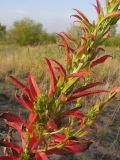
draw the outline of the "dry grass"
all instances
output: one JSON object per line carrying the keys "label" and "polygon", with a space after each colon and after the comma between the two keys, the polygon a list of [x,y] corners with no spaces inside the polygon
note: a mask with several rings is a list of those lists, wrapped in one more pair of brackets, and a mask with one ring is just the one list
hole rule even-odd
{"label": "dry grass", "polygon": [[26,47],[13,46],[9,45],[10,46],[0,46],[0,81],[6,81],[9,75],[14,75],[22,79],[23,78],[27,77],[28,73],[31,72],[32,72],[38,81],[39,78],[39,80],[43,79],[47,80],[48,75],[46,73],[47,70],[44,59],[45,57],[49,57],[54,58],[62,62],[63,62],[63,53],[61,56],[60,53],[56,46],[54,46],[48,45],[48,46]]}
{"label": "dry grass", "polygon": [[[60,62],[64,64],[64,53],[59,52],[59,50],[54,46],[49,45],[49,46],[26,47],[13,46],[8,45],[10,46],[0,46],[0,81],[4,81],[3,82],[6,86],[6,82],[10,82],[8,80],[8,76],[12,74],[18,77],[23,81],[25,80],[26,82],[26,79],[28,72],[32,72],[35,76],[37,80],[37,81],[41,81],[39,84],[42,89],[44,88],[44,84],[48,81],[48,75],[47,68],[44,62],[44,57],[51,57],[56,59]],[[120,48],[114,48],[110,47],[105,49],[107,54],[111,54],[113,57],[113,59],[110,59],[100,66],[96,67],[95,72],[97,70],[98,79],[99,79],[106,83],[106,89],[109,85],[113,85],[120,84],[120,56],[119,51],[120,53]],[[117,132],[114,137],[113,141],[109,143],[111,145],[107,148],[102,148],[102,152],[100,149],[99,145],[100,141],[95,147],[98,148],[98,149],[97,154],[96,150],[94,150],[94,145],[90,152],[89,151],[85,154],[81,154],[77,156],[73,157],[71,156],[67,159],[74,159],[78,160],[79,159],[84,160],[84,159],[88,160],[92,160],[94,159],[90,156],[94,154],[99,155],[100,153],[100,158],[96,158],[95,160],[106,160],[104,156],[112,150],[115,154],[117,152],[113,151],[116,149],[115,146],[117,144],[119,133],[120,135],[120,131],[118,128]],[[109,123],[109,116],[107,121],[105,118],[105,128],[104,128],[102,123],[102,129],[99,133],[98,135],[100,140],[110,136],[114,133],[109,133],[107,129],[108,129],[109,124],[113,122],[114,125],[117,125],[112,129],[117,129],[118,124],[117,124],[115,120],[115,124],[114,124],[113,120],[115,119],[119,119],[119,117],[117,118],[116,117],[116,113],[118,113],[118,108],[114,113],[114,109],[112,111],[114,114],[114,118],[110,118],[111,121]],[[2,88],[4,89],[0,89],[2,92],[0,93],[6,93],[5,91],[5,87]],[[110,108],[109,111],[107,109],[108,115],[112,115],[110,112]],[[11,96],[11,88],[9,91]],[[10,88],[9,84],[7,87]],[[117,105],[115,103],[115,105],[113,108]],[[94,97],[94,101],[96,100]]]}
{"label": "dry grass", "polygon": [[[26,47],[22,47],[11,45],[7,45],[9,46],[0,46],[0,81],[6,81],[9,75],[14,75],[22,79],[24,79],[26,78],[28,73],[31,72],[32,72],[38,81],[41,80],[47,81],[48,74],[46,73],[47,69],[45,64],[44,62],[44,58],[47,57],[51,57],[56,59],[60,62],[64,64],[64,53],[61,53],[58,48],[54,45],[55,46],[47,45],[49,46]],[[103,64],[100,64],[103,66],[99,66],[96,68],[98,71],[98,78],[104,82],[108,84],[105,85],[111,85],[118,84],[120,81],[120,65],[119,67],[120,61],[120,56],[119,51],[120,53],[120,48],[114,48],[110,47],[106,49],[106,53],[109,54],[113,55],[113,59],[109,59],[108,61]]]}

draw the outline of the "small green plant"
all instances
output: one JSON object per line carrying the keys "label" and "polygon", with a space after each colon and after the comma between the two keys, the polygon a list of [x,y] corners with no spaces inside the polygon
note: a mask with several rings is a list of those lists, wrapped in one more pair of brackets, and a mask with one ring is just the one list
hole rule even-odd
{"label": "small green plant", "polygon": [[[31,72],[28,76],[28,86],[25,85],[18,80],[14,76],[10,76],[11,81],[18,87],[16,94],[18,101],[29,110],[29,115],[26,121],[22,119],[18,116],[10,113],[1,113],[0,118],[4,119],[6,123],[20,133],[21,139],[21,148],[19,145],[12,143],[12,136],[10,141],[6,140],[0,141],[0,145],[9,149],[5,151],[3,156],[0,157],[0,160],[34,160],[32,159],[41,160],[45,160],[49,159],[50,155],[53,154],[65,155],[72,154],[78,152],[82,152],[86,151],[93,142],[95,142],[96,133],[97,129],[95,123],[97,116],[103,108],[105,104],[111,100],[120,90],[120,86],[112,87],[110,91],[103,89],[95,89],[99,86],[104,84],[95,79],[97,75],[94,69],[95,66],[104,62],[112,56],[107,55],[97,58],[99,53],[105,50],[101,46],[106,39],[107,39],[109,35],[109,31],[112,25],[116,24],[120,17],[120,13],[119,9],[120,1],[114,0],[106,0],[106,11],[104,12],[101,5],[99,0],[96,0],[96,5],[94,5],[98,15],[97,22],[91,23],[85,15],[81,11],[74,9],[77,14],[71,15],[75,17],[82,27],[83,33],[80,40],[76,40],[73,36],[68,33],[63,32],[58,35],[60,39],[60,44],[58,45],[65,49],[66,57],[66,70],[57,60],[45,58],[45,61],[48,67],[50,79],[49,89],[42,93],[39,89]],[[94,98],[94,94],[96,95],[101,93],[106,93],[107,95],[105,99],[101,102],[95,102],[92,106],[91,104],[83,114],[81,107],[84,97],[89,95]],[[91,82],[89,77],[93,77]]]}

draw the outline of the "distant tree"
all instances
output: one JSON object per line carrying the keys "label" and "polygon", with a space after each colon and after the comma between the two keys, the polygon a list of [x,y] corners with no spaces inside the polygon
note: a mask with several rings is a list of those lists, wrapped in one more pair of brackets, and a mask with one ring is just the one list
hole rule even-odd
{"label": "distant tree", "polygon": [[1,24],[0,25],[0,40],[4,39],[6,36],[6,26]]}
{"label": "distant tree", "polygon": [[78,40],[79,40],[81,35],[82,35],[82,30],[80,26],[78,25],[72,25],[68,30],[68,31],[72,36],[73,34],[73,38],[74,37]]}
{"label": "distant tree", "polygon": [[43,25],[35,22],[35,21],[32,20],[27,18],[25,18],[19,21],[14,22],[13,26],[10,30],[9,32],[10,38],[11,38],[19,44],[22,45],[32,45],[37,44],[41,43],[40,44],[44,43],[44,39],[46,35],[46,33],[43,29]]}

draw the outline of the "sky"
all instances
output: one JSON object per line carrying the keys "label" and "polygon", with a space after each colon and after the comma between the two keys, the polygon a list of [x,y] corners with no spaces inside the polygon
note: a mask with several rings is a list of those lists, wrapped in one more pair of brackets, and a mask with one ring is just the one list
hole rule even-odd
{"label": "sky", "polygon": [[[30,18],[36,21],[37,22],[42,23],[44,28],[47,32],[57,32],[66,31],[73,23],[73,18],[70,18],[70,14],[71,15],[75,13],[72,9],[75,8],[79,9],[82,11],[92,20],[95,18],[96,13],[92,5],[94,2],[95,4],[95,0],[0,0],[0,23],[4,24],[8,27],[11,27],[14,21],[19,20],[23,18]],[[101,0],[102,5],[104,1],[105,0]]]}

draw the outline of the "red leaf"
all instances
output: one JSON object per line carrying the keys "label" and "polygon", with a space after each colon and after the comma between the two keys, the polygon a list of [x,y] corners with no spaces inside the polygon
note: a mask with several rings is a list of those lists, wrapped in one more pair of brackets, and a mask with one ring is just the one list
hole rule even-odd
{"label": "red leaf", "polygon": [[0,145],[6,147],[10,148],[14,150],[19,154],[23,153],[23,151],[18,145],[5,141],[0,141]]}
{"label": "red leaf", "polygon": [[28,83],[30,88],[31,94],[33,96],[33,100],[34,99],[38,96],[40,95],[40,91],[38,87],[32,74],[30,73],[28,77]]}
{"label": "red leaf", "polygon": [[53,129],[51,130],[57,129],[57,126],[54,120],[50,119],[47,123],[47,128],[49,129]]}
{"label": "red leaf", "polygon": [[95,57],[100,51],[105,51],[105,49],[101,47],[100,47],[96,49],[93,54],[94,54]]}
{"label": "red leaf", "polygon": [[47,155],[43,152],[39,151],[41,152],[38,152],[35,156],[36,160],[48,160],[48,159]]}
{"label": "red leaf", "polygon": [[99,0],[96,0],[96,4],[98,5],[94,5],[93,3],[93,5],[95,8],[98,14],[98,16],[101,12],[102,8]]}
{"label": "red leaf", "polygon": [[17,85],[18,88],[23,90],[24,93],[26,93],[26,95],[32,99],[32,97],[30,91],[27,87],[14,77],[12,76],[10,76],[10,78],[15,85]]}
{"label": "red leaf", "polygon": [[76,51],[80,53],[84,51],[87,47],[88,46],[83,45],[85,46],[82,46]]}
{"label": "red leaf", "polygon": [[0,113],[0,118],[2,118],[8,121],[9,122],[13,122],[22,124],[26,126],[28,126],[28,124],[22,119],[16,115],[15,114],[7,113],[2,113],[1,115]]}
{"label": "red leaf", "polygon": [[39,143],[39,138],[35,135],[34,135],[30,138],[29,143],[29,149],[31,153],[32,151],[32,150],[36,149],[38,147]]}
{"label": "red leaf", "polygon": [[74,93],[73,95],[69,96],[67,100],[70,101],[80,97],[87,96],[89,95],[96,94],[105,92],[109,92],[105,90],[97,90],[93,91],[84,91],[80,92],[82,91]]}
{"label": "red leaf", "polygon": [[74,14],[76,15],[71,15],[74,17],[80,20],[81,23],[82,19],[79,15]]}
{"label": "red leaf", "polygon": [[83,113],[79,111],[80,107],[79,107],[69,110],[66,111],[62,113],[63,114],[59,116],[54,119],[56,123],[60,122],[58,121],[61,120],[69,116],[75,117],[80,119],[81,120],[85,117]]}
{"label": "red leaf", "polygon": [[62,41],[63,42],[66,53],[66,61],[69,62],[71,61],[70,52],[68,44],[65,38],[60,34],[58,34],[58,35]]}
{"label": "red leaf", "polygon": [[108,55],[104,55],[106,56],[103,56],[96,60],[91,63],[90,66],[91,68],[99,64],[104,62],[105,61],[109,58],[113,56]]}
{"label": "red leaf", "polygon": [[70,40],[75,42],[75,39],[72,37],[70,33],[62,32],[61,33],[63,34]]}
{"label": "red leaf", "polygon": [[[69,47],[69,51],[73,53],[74,55],[75,53],[74,54],[75,50],[69,46],[67,47]],[[64,47],[64,45],[63,44],[59,44],[59,46]]]}
{"label": "red leaf", "polygon": [[89,20],[88,19],[81,11],[77,9],[72,9],[74,10],[86,21],[90,24]]}
{"label": "red leaf", "polygon": [[88,89],[95,87],[98,85],[102,85],[104,83],[98,82],[94,82],[96,83],[91,83],[85,86],[83,86],[74,91],[73,93],[76,93],[81,91],[81,92]]}
{"label": "red leaf", "polygon": [[63,140],[67,137],[66,136],[65,134],[57,133],[51,135],[59,139]]}
{"label": "red leaf", "polygon": [[112,89],[112,91],[119,92],[120,92],[120,86],[114,86]]}
{"label": "red leaf", "polygon": [[14,122],[10,122],[6,121],[7,124],[21,133],[22,133],[22,129],[18,124]]}
{"label": "red leaf", "polygon": [[76,77],[84,78],[84,77],[86,74],[92,72],[89,70],[84,70],[82,71],[68,75],[67,74],[67,78]]}
{"label": "red leaf", "polygon": [[48,66],[50,75],[50,82],[49,95],[52,96],[54,94],[56,86],[56,80],[55,76],[52,65],[51,64],[50,59],[49,61],[46,57],[46,62]]}
{"label": "red leaf", "polygon": [[29,116],[29,123],[28,130],[31,134],[34,130],[34,124],[37,117],[37,116],[36,112],[31,112]]}
{"label": "red leaf", "polygon": [[90,144],[89,143],[87,144],[76,144],[65,146],[64,148],[68,150],[68,151],[73,153],[82,152],[86,151],[89,147]]}
{"label": "red leaf", "polygon": [[65,75],[66,75],[66,71],[64,67],[57,61],[53,59],[50,59],[50,61],[56,63],[54,64],[58,64],[57,65],[63,73]]}
{"label": "red leaf", "polygon": [[83,113],[79,111],[78,110],[79,107],[77,108],[65,111],[63,115],[64,116],[69,116],[67,115],[71,116],[81,119],[83,119],[85,117]]}
{"label": "red leaf", "polygon": [[17,157],[11,156],[2,156],[1,155],[0,160],[22,160],[22,159]]}
{"label": "red leaf", "polygon": [[33,107],[33,103],[26,99],[21,96],[20,96],[16,94],[16,97],[21,104],[25,106],[28,110],[33,111],[34,110]]}

